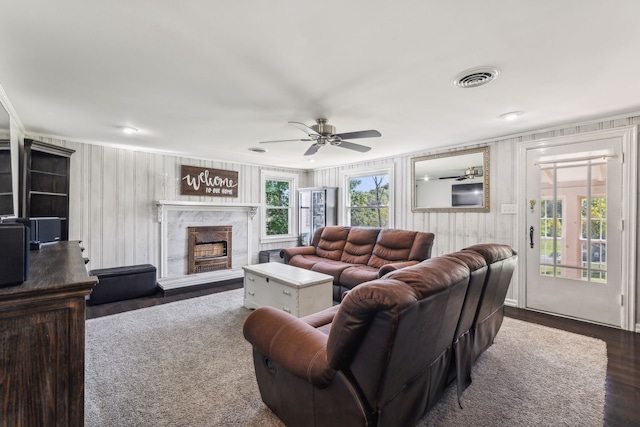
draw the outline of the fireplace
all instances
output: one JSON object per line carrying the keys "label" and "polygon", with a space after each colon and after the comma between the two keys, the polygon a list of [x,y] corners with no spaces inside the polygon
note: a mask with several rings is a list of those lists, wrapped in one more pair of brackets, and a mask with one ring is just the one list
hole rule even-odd
{"label": "fireplace", "polygon": [[232,226],[193,226],[187,227],[188,233],[188,274],[214,271],[228,269],[232,269]]}

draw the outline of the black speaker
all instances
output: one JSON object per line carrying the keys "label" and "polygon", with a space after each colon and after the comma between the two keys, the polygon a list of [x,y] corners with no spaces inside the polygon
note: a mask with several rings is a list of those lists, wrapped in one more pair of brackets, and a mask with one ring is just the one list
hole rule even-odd
{"label": "black speaker", "polygon": [[14,221],[24,225],[30,229],[30,243],[35,244],[35,249],[39,248],[39,244],[59,241],[61,234],[61,225],[60,218],[56,217],[33,217],[31,218],[20,218],[10,219],[7,221]]}
{"label": "black speaker", "polygon": [[2,223],[0,226],[0,287],[19,285],[28,279],[29,267],[29,247],[30,229],[19,223]]}

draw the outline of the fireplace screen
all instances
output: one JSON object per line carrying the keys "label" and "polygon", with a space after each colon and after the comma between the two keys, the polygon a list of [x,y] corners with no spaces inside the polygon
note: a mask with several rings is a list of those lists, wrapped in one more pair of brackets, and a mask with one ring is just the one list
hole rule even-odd
{"label": "fireplace screen", "polygon": [[228,269],[232,268],[232,247],[231,243],[232,230],[232,226],[200,226],[196,227],[188,227],[188,274]]}

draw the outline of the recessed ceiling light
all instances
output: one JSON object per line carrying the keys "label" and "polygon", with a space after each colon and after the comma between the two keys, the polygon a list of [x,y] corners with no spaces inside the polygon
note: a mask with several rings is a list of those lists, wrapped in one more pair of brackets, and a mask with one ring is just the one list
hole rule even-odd
{"label": "recessed ceiling light", "polygon": [[521,116],[524,113],[521,111],[512,111],[514,112],[510,112],[503,114],[500,116],[499,117],[505,120],[510,120],[508,121],[514,120]]}
{"label": "recessed ceiling light", "polygon": [[307,160],[312,163],[315,162],[315,159],[311,158]]}
{"label": "recessed ceiling light", "polygon": [[455,76],[452,82],[455,86],[462,88],[472,88],[484,85],[494,80],[500,74],[500,70],[494,67],[480,67],[464,71]]}
{"label": "recessed ceiling light", "polygon": [[127,126],[125,126],[121,128],[124,133],[129,134],[134,134],[138,132],[139,132],[139,130],[135,128]]}
{"label": "recessed ceiling light", "polygon": [[264,153],[268,152],[268,150],[260,147],[250,147],[249,150],[256,153]]}

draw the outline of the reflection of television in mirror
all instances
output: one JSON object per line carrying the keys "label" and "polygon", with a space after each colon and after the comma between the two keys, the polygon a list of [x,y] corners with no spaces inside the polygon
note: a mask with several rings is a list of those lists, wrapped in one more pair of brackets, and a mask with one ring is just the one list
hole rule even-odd
{"label": "reflection of television in mirror", "polygon": [[452,185],[452,206],[483,206],[483,183],[471,183],[469,184],[456,184]]}

